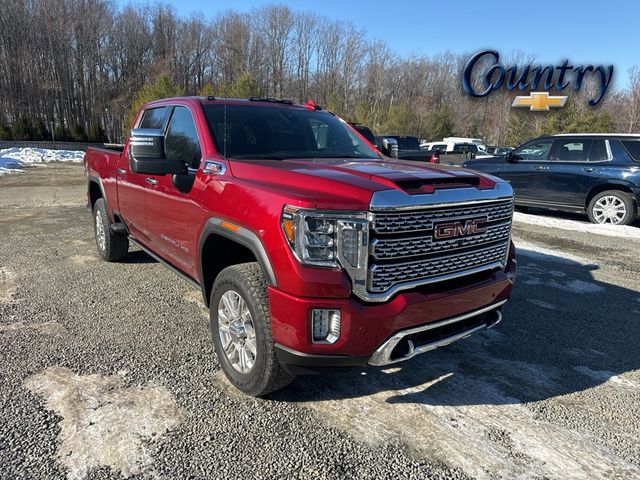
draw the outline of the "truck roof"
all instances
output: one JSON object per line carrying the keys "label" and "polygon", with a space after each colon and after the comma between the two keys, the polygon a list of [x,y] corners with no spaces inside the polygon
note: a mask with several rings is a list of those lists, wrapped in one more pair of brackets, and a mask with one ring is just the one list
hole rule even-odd
{"label": "truck roof", "polygon": [[255,104],[268,104],[276,106],[300,108],[315,108],[317,111],[323,109],[313,102],[302,105],[286,99],[279,99],[268,97],[251,97],[247,98],[225,97],[203,96],[178,96],[176,97],[170,97],[152,101],[146,104],[146,106],[160,105],[174,101],[184,101],[197,102],[204,105],[209,104],[246,104],[250,103]]}

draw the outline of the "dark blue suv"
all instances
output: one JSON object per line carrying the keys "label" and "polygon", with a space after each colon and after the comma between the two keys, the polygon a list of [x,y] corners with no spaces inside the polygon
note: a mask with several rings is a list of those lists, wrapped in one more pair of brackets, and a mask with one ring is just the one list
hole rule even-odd
{"label": "dark blue suv", "polygon": [[537,138],[522,145],[506,156],[471,160],[465,162],[463,166],[487,172],[507,180],[514,188],[517,205],[586,213],[593,223],[626,225],[633,223],[637,216],[640,203],[640,135],[608,134],[565,134]]}

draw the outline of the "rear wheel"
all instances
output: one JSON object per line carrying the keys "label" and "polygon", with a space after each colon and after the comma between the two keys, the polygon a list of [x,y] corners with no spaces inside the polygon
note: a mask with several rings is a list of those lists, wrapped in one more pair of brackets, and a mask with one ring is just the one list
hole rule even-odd
{"label": "rear wheel", "polygon": [[265,278],[258,263],[246,263],[225,268],[217,277],[213,286],[210,304],[210,325],[215,349],[221,367],[225,375],[234,386],[246,394],[254,396],[262,396],[286,386],[292,381],[293,376],[284,370],[278,361],[272,334]]}
{"label": "rear wheel", "polygon": [[94,203],[93,216],[94,230],[97,248],[100,255],[104,260],[111,262],[120,260],[126,256],[129,246],[128,237],[124,234],[111,231],[111,224],[104,199],[100,198]]}
{"label": "rear wheel", "polygon": [[630,225],[635,219],[635,206],[632,197],[626,192],[615,190],[608,190],[600,193],[593,197],[588,206],[587,212],[590,220],[593,223],[601,224]]}

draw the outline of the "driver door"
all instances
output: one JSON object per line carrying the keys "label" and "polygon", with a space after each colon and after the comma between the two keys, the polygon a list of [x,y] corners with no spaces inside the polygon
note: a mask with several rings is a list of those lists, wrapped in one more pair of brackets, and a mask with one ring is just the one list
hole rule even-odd
{"label": "driver door", "polygon": [[178,105],[172,108],[165,135],[166,159],[186,164],[189,169],[186,175],[163,175],[151,176],[151,181],[147,183],[146,198],[149,237],[156,250],[165,260],[185,273],[195,278],[196,274],[196,266],[193,260],[198,256],[194,253],[197,248],[194,232],[194,227],[199,209],[194,198],[194,188],[195,176],[202,160],[202,151],[193,114],[187,106]]}

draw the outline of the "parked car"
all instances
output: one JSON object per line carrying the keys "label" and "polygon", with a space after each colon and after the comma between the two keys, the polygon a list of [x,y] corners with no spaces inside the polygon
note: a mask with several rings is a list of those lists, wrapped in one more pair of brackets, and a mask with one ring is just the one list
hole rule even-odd
{"label": "parked car", "polygon": [[485,151],[486,148],[483,140],[478,138],[466,137],[446,137],[442,139],[444,142],[461,143],[468,143],[476,145],[481,151]]}
{"label": "parked car", "polygon": [[462,165],[465,161],[480,158],[485,158],[490,157],[475,144],[471,143],[459,143],[447,141],[438,141],[436,142],[430,142],[422,143],[420,146],[423,151],[432,152],[437,152],[440,156],[440,163],[451,165]]}
{"label": "parked car", "polygon": [[382,157],[345,122],[318,107],[270,99],[230,99],[183,97],[150,102],[138,112],[131,135],[121,152],[90,147],[85,155],[88,205],[91,209],[98,252],[107,261],[123,260],[131,242],[199,288],[210,311],[210,328],[221,369],[232,384],[249,395],[263,395],[287,385],[295,374],[316,372],[340,367],[394,364],[498,324],[515,278],[514,247],[510,240],[513,203],[513,189],[501,179],[463,169],[421,165]]}
{"label": "parked car", "polygon": [[440,163],[440,157],[439,152],[431,151],[426,151],[420,148],[420,144],[418,138],[414,136],[390,135],[381,135],[376,137],[376,147],[385,155],[402,160],[416,161],[435,164]]}
{"label": "parked car", "polygon": [[486,148],[486,154],[500,156],[506,155],[514,150],[514,148],[512,147],[489,146],[488,146]]}
{"label": "parked car", "polygon": [[510,182],[515,192],[517,205],[546,208],[565,211],[587,213],[592,223],[624,225],[632,224],[637,216],[640,203],[640,135],[608,134],[565,134],[537,138],[522,145],[504,157],[496,157],[464,163],[467,167],[493,174]]}

